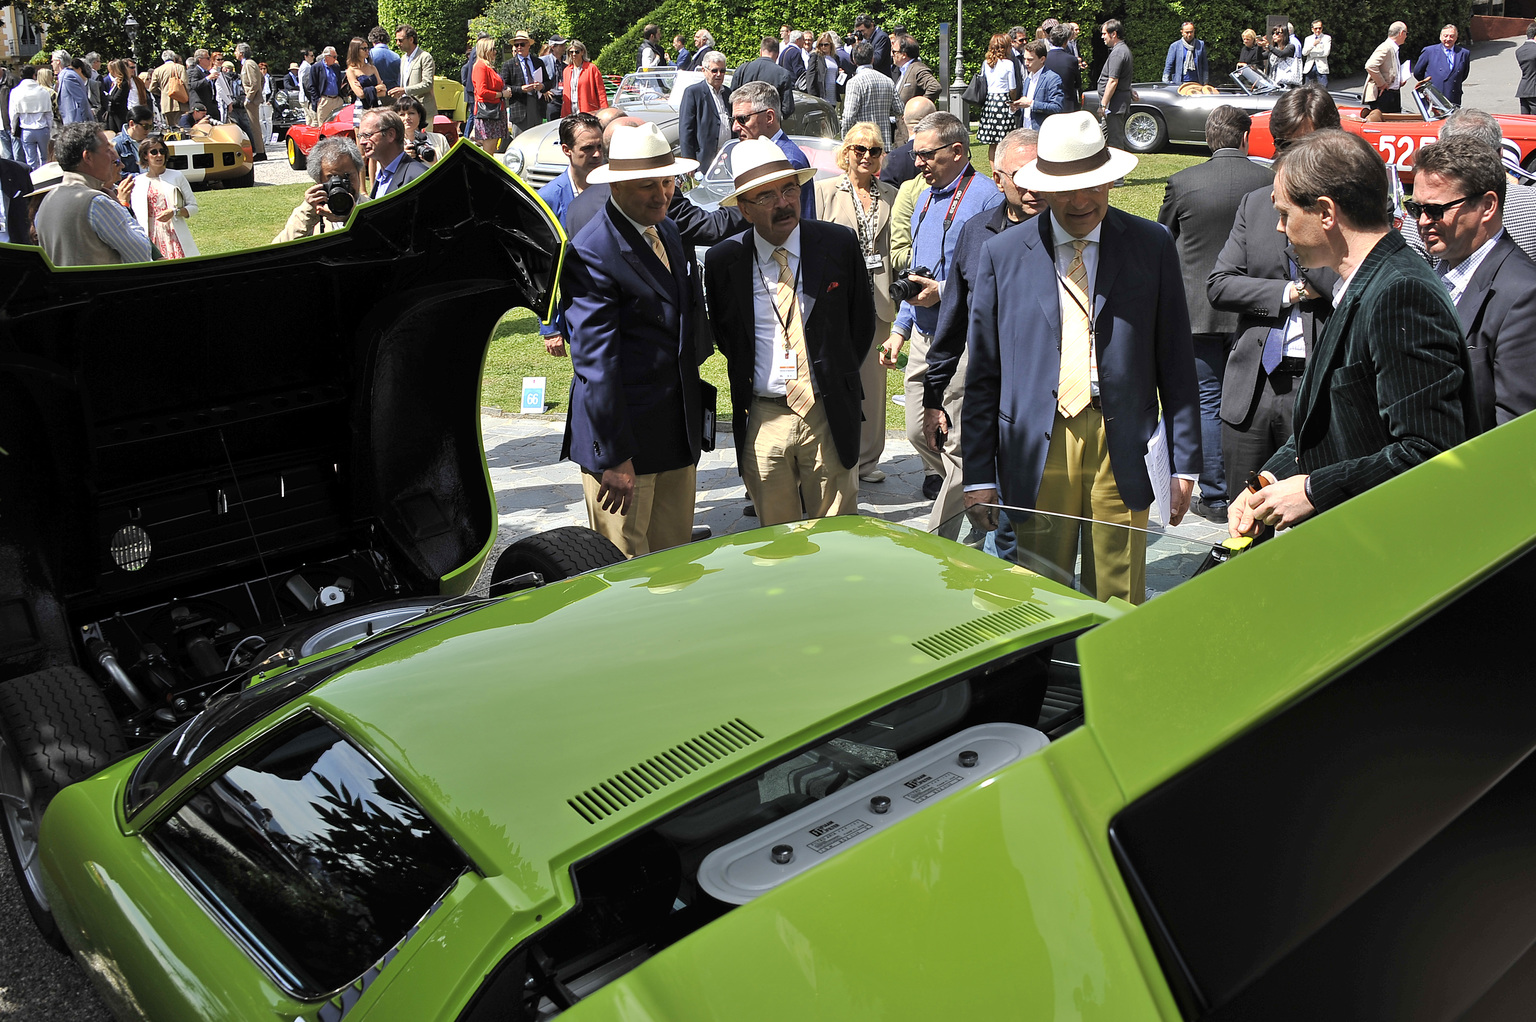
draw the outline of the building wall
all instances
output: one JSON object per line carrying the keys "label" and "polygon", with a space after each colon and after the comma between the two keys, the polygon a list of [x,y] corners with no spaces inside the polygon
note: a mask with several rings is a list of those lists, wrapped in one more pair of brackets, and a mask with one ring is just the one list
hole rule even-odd
{"label": "building wall", "polygon": [[41,48],[42,42],[40,29],[28,19],[26,9],[18,6],[0,6],[0,58],[10,62],[28,62]]}

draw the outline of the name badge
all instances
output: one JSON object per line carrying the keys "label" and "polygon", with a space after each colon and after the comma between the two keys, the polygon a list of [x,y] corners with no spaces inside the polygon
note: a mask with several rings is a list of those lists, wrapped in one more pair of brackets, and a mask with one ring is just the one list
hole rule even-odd
{"label": "name badge", "polygon": [[880,272],[883,267],[883,257],[877,253],[867,253],[863,256],[866,267],[872,274]]}
{"label": "name badge", "polygon": [[788,382],[797,378],[797,359],[794,351],[780,348],[774,361],[770,378],[770,384],[786,386]]}

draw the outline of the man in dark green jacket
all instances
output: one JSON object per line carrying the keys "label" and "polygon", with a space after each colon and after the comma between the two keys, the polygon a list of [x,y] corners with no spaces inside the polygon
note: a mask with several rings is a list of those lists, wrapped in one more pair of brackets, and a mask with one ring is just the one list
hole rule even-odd
{"label": "man in dark green jacket", "polygon": [[1334,311],[1310,356],[1298,387],[1292,436],[1262,468],[1265,485],[1255,493],[1240,494],[1228,507],[1232,535],[1255,534],[1262,524],[1286,528],[1362,492],[1458,444],[1479,432],[1473,385],[1459,318],[1443,284],[1392,228],[1387,189],[1379,155],[1361,138],[1332,128],[1309,135],[1287,150],[1276,164],[1274,200],[1282,229],[1303,268],[1329,267],[1341,276],[1333,297]]}

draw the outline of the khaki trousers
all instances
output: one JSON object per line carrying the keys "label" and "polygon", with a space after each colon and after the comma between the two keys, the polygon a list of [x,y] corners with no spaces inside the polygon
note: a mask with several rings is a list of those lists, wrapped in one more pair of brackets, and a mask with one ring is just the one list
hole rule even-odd
{"label": "khaki trousers", "polygon": [[337,96],[325,96],[320,99],[316,112],[314,123],[318,126],[323,126],[343,105],[341,98]]}
{"label": "khaki trousers", "polygon": [[873,343],[861,368],[861,379],[864,395],[862,405],[863,421],[861,427],[859,461],[856,474],[863,475],[877,468],[885,447],[888,399],[887,394],[887,369],[879,364],[879,350],[884,338],[889,336],[891,323],[887,321],[878,321],[875,334],[876,343]]}
{"label": "khaki trousers", "polygon": [[[1057,411],[1036,505],[1040,510],[1144,529],[1148,523],[1149,510],[1132,511],[1122,502],[1110,462],[1102,412],[1091,405],[1068,420]],[[1041,536],[1019,535],[1019,546],[1031,549],[1070,576],[1081,549],[1081,589],[1103,601],[1115,595],[1137,605],[1145,600],[1146,534],[1122,528],[1090,526],[1072,527],[1072,523],[1056,521]]]}
{"label": "khaki trousers", "polygon": [[772,525],[812,518],[857,513],[857,467],[845,468],[840,462],[823,407],[817,400],[804,418],[794,412],[783,398],[755,397],[750,408],[745,462],[740,466],[743,478],[762,525]]}
{"label": "khaki trousers", "polygon": [[[927,447],[922,438],[924,380],[931,337],[914,330],[909,340],[909,355],[905,384],[908,437],[924,463],[925,475],[939,475],[943,480],[928,523],[928,530],[956,540],[963,522],[963,454],[961,448],[961,416],[965,376],[968,364],[968,353],[963,353],[945,393],[943,407],[950,420],[949,433],[940,453]],[[972,545],[978,545],[985,537],[975,532]]]}
{"label": "khaki trousers", "polygon": [[247,100],[244,106],[253,129],[252,133],[253,155],[260,154],[265,156],[266,146],[266,134],[261,117],[261,100],[259,96]]}
{"label": "khaki trousers", "polygon": [[632,503],[627,516],[605,511],[599,502],[600,478],[584,470],[582,476],[584,495],[591,528],[605,536],[630,558],[666,548],[685,544],[691,541],[696,490],[696,465],[690,465],[683,468],[652,474],[637,475]]}
{"label": "khaki trousers", "polygon": [[931,340],[930,336],[913,329],[907,343],[908,361],[905,371],[904,385],[906,428],[907,438],[917,452],[924,465],[925,475],[943,476],[945,472],[941,454],[926,447],[922,439],[922,424],[924,381],[927,367],[927,355]]}

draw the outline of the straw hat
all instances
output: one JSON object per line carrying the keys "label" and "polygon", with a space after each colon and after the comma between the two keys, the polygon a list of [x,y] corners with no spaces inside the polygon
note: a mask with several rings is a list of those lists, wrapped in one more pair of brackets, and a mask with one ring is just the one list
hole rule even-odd
{"label": "straw hat", "polygon": [[29,198],[43,195],[53,190],[63,183],[63,176],[64,172],[58,162],[48,162],[31,172],[30,181],[33,189],[24,196]]}
{"label": "straw hat", "polygon": [[1013,175],[1016,186],[1036,192],[1063,192],[1106,184],[1123,177],[1138,165],[1138,157],[1108,146],[1098,120],[1087,110],[1053,115],[1045,120],[1040,130],[1036,157]]}
{"label": "straw hat", "polygon": [[512,38],[513,42],[523,41],[532,42],[531,36],[525,31],[520,30],[515,33]]}
{"label": "straw hat", "polygon": [[739,142],[731,152],[730,163],[733,176],[734,190],[721,201],[721,205],[735,206],[740,195],[744,192],[778,180],[795,177],[802,186],[815,176],[815,168],[796,168],[790,164],[784,152],[770,139],[758,138]]}
{"label": "straw hat", "polygon": [[691,173],[700,166],[696,160],[676,158],[657,124],[649,122],[639,126],[621,126],[615,129],[610,143],[608,163],[592,171],[588,178],[591,183],[608,183],[655,178],[662,178]]}

